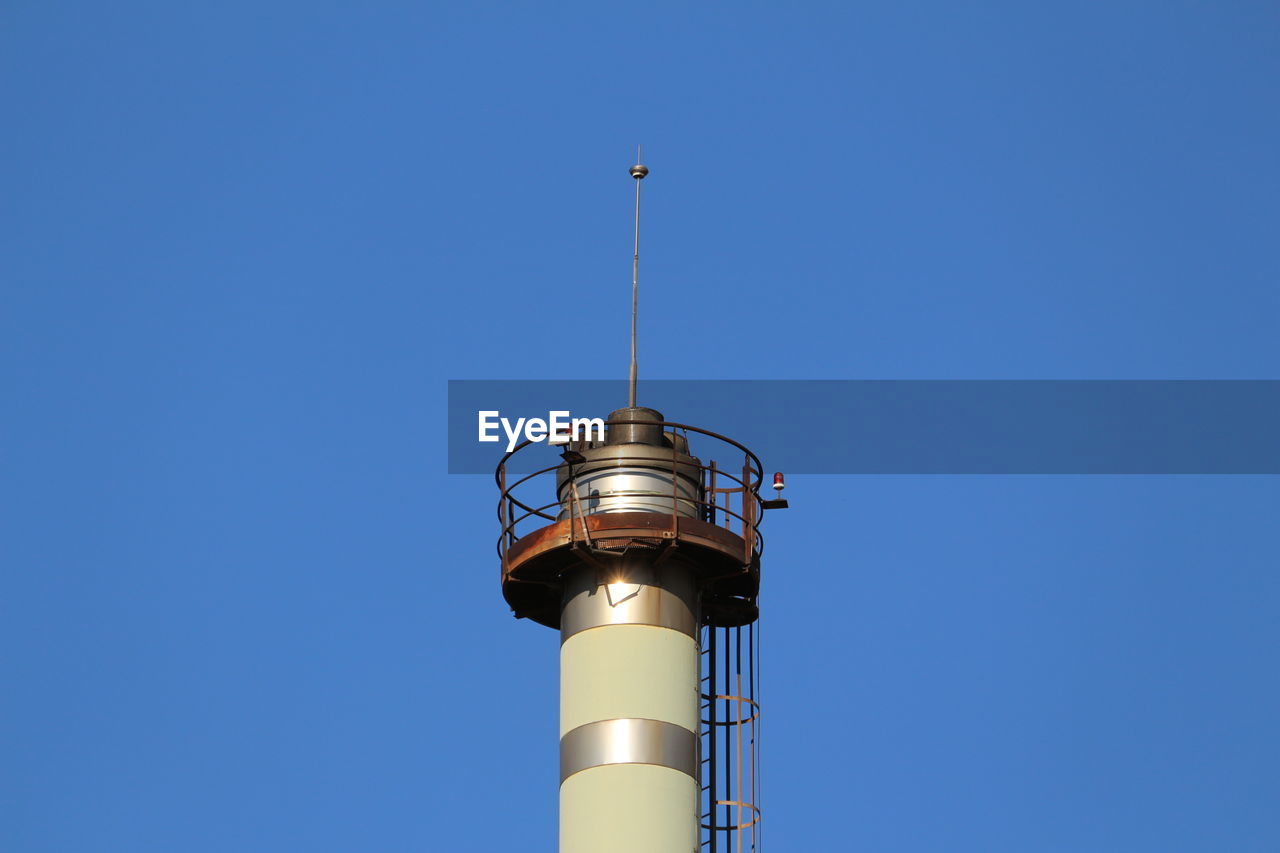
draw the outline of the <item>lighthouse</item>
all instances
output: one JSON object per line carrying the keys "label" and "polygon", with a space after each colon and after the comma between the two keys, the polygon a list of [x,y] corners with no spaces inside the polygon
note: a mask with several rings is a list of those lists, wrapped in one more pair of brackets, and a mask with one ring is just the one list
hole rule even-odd
{"label": "lighthouse", "polygon": [[780,474],[774,481],[779,497],[768,501],[759,494],[764,475],[760,460],[742,443],[706,428],[667,420],[662,412],[638,405],[635,330],[638,296],[640,183],[650,171],[638,162],[629,170],[636,183],[636,241],[632,287],[632,341],[627,403],[606,418],[604,435],[563,442],[559,456],[531,466],[528,457],[547,445],[526,441],[504,455],[497,469],[501,592],[515,616],[559,631],[559,853],[674,853],[758,851],[760,838],[759,771],[759,588],[765,510],[782,508]]}

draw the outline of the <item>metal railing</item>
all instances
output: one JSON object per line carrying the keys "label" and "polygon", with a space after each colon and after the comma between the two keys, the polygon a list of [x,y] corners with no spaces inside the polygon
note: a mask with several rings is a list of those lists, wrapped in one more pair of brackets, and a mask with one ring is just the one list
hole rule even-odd
{"label": "metal railing", "polygon": [[[620,419],[604,421],[607,427],[637,424],[660,426],[667,435],[682,435],[687,443],[691,432],[704,445],[696,449],[711,452],[730,462],[728,466],[713,458],[706,463],[677,451],[672,441],[670,467],[671,493],[648,490],[613,491],[607,496],[612,499],[631,497],[661,498],[670,502],[670,515],[670,532],[677,532],[680,517],[692,516],[727,530],[744,540],[744,565],[758,559],[763,551],[763,537],[759,529],[763,511],[759,492],[763,476],[762,463],[747,447],[721,434],[682,423]],[[568,511],[575,537],[581,520],[581,530],[588,543],[591,537],[584,518],[594,513],[582,512],[573,463],[562,460],[511,480],[511,460],[524,449],[543,442],[524,441],[502,457],[494,476],[500,491],[497,512],[500,527],[497,548],[505,572],[508,550],[523,536],[560,519],[561,512]],[[659,470],[652,453],[628,456],[626,444],[610,445],[610,464]],[[699,484],[695,498],[680,494],[679,484],[694,470]],[[569,498],[561,499],[556,474],[567,467]],[[536,488],[552,494],[555,500],[543,503],[527,495]],[[666,459],[661,460],[665,472]]]}

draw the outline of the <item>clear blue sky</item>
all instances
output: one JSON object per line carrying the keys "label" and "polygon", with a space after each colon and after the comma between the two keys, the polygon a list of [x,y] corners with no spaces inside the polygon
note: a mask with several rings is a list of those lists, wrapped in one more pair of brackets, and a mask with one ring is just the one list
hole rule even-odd
{"label": "clear blue sky", "polygon": [[[641,141],[648,160],[641,375],[675,378],[1280,378],[1280,14],[1273,3],[873,4],[14,3],[0,11],[0,572],[0,849],[14,853],[182,853],[553,850],[556,829],[556,637],[509,616],[498,591],[492,483],[445,474],[444,386],[448,378],[622,378],[629,296],[631,155]],[[1277,477],[833,477],[794,478],[791,510],[772,518],[763,602],[766,849],[981,853],[1280,850]],[[709,425],[749,442],[751,425]]]}

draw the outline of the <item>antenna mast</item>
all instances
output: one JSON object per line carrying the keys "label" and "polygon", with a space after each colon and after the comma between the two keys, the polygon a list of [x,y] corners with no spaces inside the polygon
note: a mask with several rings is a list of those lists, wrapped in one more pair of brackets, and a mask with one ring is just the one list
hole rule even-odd
{"label": "antenna mast", "polygon": [[637,145],[637,163],[630,168],[630,173],[636,182],[635,211],[635,241],[634,245],[631,328],[631,352],[629,376],[629,408],[635,408],[637,404],[637,336],[638,290],[639,240],[641,180],[649,173],[648,168],[640,163],[641,147]]}

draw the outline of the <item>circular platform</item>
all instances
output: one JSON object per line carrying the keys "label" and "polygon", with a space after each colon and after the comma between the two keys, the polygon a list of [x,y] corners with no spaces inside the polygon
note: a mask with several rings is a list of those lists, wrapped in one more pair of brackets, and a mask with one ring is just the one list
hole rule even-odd
{"label": "circular platform", "polygon": [[755,601],[759,586],[759,550],[733,531],[698,519],[653,512],[617,512],[585,515],[548,524],[517,539],[506,551],[502,567],[502,593],[516,615],[558,629],[565,574],[583,566],[605,567],[619,559],[640,557],[659,563],[673,560],[693,571],[701,591],[703,623],[727,628],[752,622],[757,616]]}

